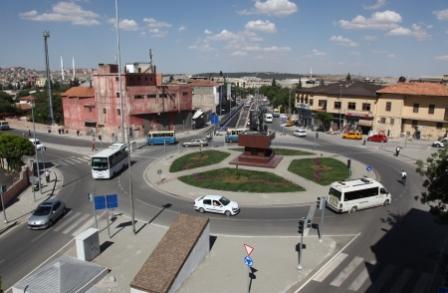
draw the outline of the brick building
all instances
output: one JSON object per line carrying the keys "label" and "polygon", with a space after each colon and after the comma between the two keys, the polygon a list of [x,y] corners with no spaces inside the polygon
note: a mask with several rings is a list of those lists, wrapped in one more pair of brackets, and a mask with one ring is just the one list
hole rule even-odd
{"label": "brick building", "polygon": [[[142,136],[150,130],[157,130],[168,129],[172,130],[187,129],[191,127],[192,106],[192,88],[187,85],[162,85],[162,74],[157,74],[155,66],[145,63],[135,63],[125,65],[125,71],[122,75],[122,87],[124,118],[128,133],[136,137]],[[121,134],[121,100],[119,87],[118,64],[100,64],[92,77],[92,88],[75,87],[70,89],[63,94],[63,101],[64,123],[65,127],[73,130],[90,131],[95,130],[98,134],[115,136]]]}

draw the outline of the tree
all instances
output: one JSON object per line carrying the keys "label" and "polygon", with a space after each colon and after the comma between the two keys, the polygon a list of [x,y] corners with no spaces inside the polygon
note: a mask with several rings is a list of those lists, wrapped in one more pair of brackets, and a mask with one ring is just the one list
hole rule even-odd
{"label": "tree", "polygon": [[330,123],[333,117],[331,113],[323,112],[317,112],[316,115],[316,119],[320,121],[321,121],[323,129],[326,130],[328,130],[330,126]]}
{"label": "tree", "polygon": [[301,89],[302,87],[302,82],[300,77],[299,76],[299,81],[297,85],[297,89]]}
{"label": "tree", "polygon": [[272,80],[272,82],[271,86],[273,87],[277,87],[276,80],[274,77]]}
{"label": "tree", "polygon": [[17,113],[18,112],[16,107],[15,106],[12,96],[8,95],[6,92],[0,91],[0,115],[2,116],[13,115]]}
{"label": "tree", "polygon": [[349,72],[346,77],[346,81],[349,82],[351,81],[351,76]]}
{"label": "tree", "polygon": [[445,147],[434,153],[428,158],[426,160],[426,164],[419,160],[417,162],[417,172],[425,178],[423,184],[425,191],[420,194],[422,195],[415,197],[420,200],[423,204],[427,204],[430,208],[431,212],[439,216],[443,219],[448,220],[448,147]]}
{"label": "tree", "polygon": [[406,78],[404,76],[400,76],[398,80],[398,83],[405,83],[406,82]]}
{"label": "tree", "polygon": [[22,158],[24,156],[31,156],[35,154],[35,148],[33,144],[26,138],[12,134],[8,133],[0,133],[0,158],[6,160],[8,166],[8,170],[12,170],[19,171],[21,166],[23,165]]}
{"label": "tree", "polygon": [[[34,111],[35,121],[39,123],[46,123],[50,122],[49,109],[48,96],[47,91],[42,91],[34,94],[35,98],[36,96],[35,103],[35,107]],[[55,123],[59,123],[63,121],[61,92],[54,92],[52,99],[53,112]]]}

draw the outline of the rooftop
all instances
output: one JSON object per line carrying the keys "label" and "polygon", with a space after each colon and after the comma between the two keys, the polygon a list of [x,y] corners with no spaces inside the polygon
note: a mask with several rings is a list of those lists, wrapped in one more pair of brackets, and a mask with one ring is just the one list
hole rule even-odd
{"label": "rooftop", "polygon": [[63,93],[62,96],[69,97],[94,97],[95,93],[95,89],[92,87],[72,87]]}
{"label": "rooftop", "polygon": [[448,96],[448,86],[442,84],[426,82],[415,82],[411,83],[398,83],[393,85],[387,86],[377,91],[378,93],[383,94],[398,94],[407,95],[430,96]]}
{"label": "rooftop", "polygon": [[296,91],[300,93],[319,94],[335,95],[352,96],[376,97],[376,92],[383,87],[370,82],[354,81],[341,81],[341,82],[329,84],[330,85],[321,85],[311,88],[305,88],[299,89]]}

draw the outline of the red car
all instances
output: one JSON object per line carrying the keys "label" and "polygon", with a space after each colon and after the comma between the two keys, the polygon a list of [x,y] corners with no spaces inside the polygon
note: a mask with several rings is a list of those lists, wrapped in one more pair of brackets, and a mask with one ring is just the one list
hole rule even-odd
{"label": "red car", "polygon": [[366,139],[369,141],[376,142],[382,142],[386,143],[388,140],[386,135],[382,134],[375,134],[370,136]]}

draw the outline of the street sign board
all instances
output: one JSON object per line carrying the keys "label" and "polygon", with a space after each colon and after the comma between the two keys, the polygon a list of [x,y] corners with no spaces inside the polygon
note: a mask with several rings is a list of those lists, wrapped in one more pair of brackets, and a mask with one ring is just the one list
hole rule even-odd
{"label": "street sign board", "polygon": [[437,293],[448,293],[448,287],[439,287]]}
{"label": "street sign board", "polygon": [[320,197],[319,208],[319,210],[323,210],[325,208],[326,204],[326,198],[322,197]]}
{"label": "street sign board", "polygon": [[246,244],[243,244],[248,256],[250,256],[254,249],[254,248]]}
{"label": "street sign board", "polygon": [[94,197],[94,202],[95,210],[101,210],[106,208],[106,200],[105,196],[101,195]]}
{"label": "street sign board", "polygon": [[367,165],[366,168],[367,172],[371,172],[373,169],[374,168],[370,165]]}
{"label": "street sign board", "polygon": [[110,195],[106,195],[107,208],[111,209],[112,208],[117,208],[118,206],[118,198],[117,194],[108,194]]}
{"label": "street sign board", "polygon": [[211,124],[215,125],[219,124],[219,116],[214,113],[213,113],[210,118]]}
{"label": "street sign board", "polygon": [[244,259],[244,262],[246,266],[251,267],[253,266],[253,260],[250,256],[246,256]]}

